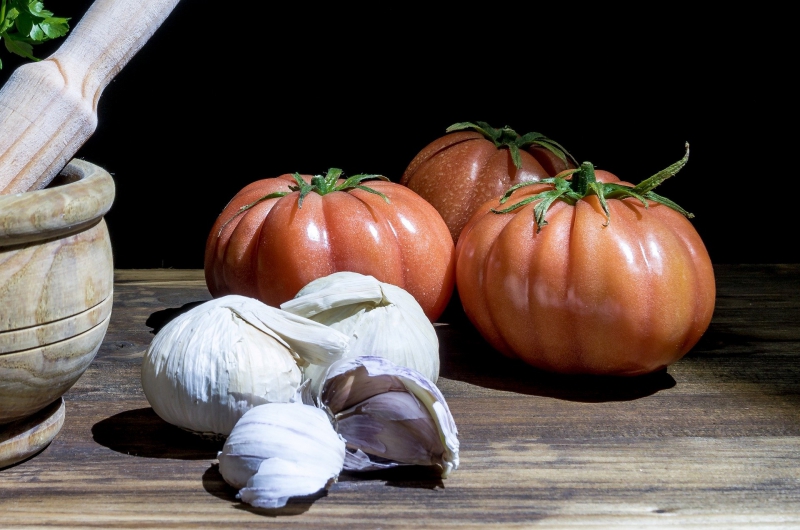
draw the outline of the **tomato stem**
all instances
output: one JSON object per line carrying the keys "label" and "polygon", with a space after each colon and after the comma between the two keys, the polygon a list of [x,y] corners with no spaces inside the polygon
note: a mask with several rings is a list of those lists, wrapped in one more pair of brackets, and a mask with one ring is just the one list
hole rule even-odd
{"label": "tomato stem", "polygon": [[554,177],[530,182],[524,182],[511,187],[499,200],[500,205],[506,203],[514,192],[523,187],[533,185],[552,185],[552,189],[545,190],[503,209],[492,208],[491,211],[499,214],[511,212],[528,204],[539,201],[533,209],[537,225],[537,233],[547,224],[545,213],[555,200],[562,200],[573,205],[579,200],[591,195],[597,196],[606,218],[605,227],[610,223],[610,213],[606,199],[619,199],[629,197],[639,200],[645,208],[649,207],[648,200],[665,205],[691,219],[695,216],[670,200],[651,191],[682,169],[688,161],[689,147],[688,141],[685,145],[685,153],[682,159],[633,187],[612,183],[597,182],[593,164],[587,161],[582,163],[579,168],[565,171]]}
{"label": "tomato stem", "polygon": [[505,147],[509,149],[514,165],[519,169],[523,165],[519,151],[531,146],[538,146],[549,150],[565,163],[571,161],[577,166],[578,162],[565,148],[555,141],[538,132],[531,132],[521,136],[508,126],[498,129],[492,127],[486,122],[479,121],[475,123],[469,122],[460,122],[452,125],[446,129],[447,133],[467,129],[472,129],[482,134],[499,148]]}
{"label": "tomato stem", "polygon": [[586,196],[590,189],[590,183],[596,183],[596,177],[593,165],[589,162],[583,162],[578,170],[572,176],[572,184],[571,189],[577,194],[582,197]]}

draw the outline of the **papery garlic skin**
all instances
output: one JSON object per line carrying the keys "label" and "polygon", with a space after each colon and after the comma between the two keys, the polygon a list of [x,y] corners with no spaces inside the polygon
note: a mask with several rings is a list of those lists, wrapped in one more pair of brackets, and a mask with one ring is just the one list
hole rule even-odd
{"label": "papery garlic skin", "polygon": [[371,356],[364,356],[351,359],[345,358],[333,363],[327,371],[326,378],[317,398],[318,403],[329,411],[339,432],[346,441],[349,452],[343,468],[350,471],[381,469],[394,465],[423,465],[439,467],[442,477],[446,477],[459,466],[459,443],[456,425],[445,399],[434,383],[415,370],[395,365],[387,359]]}
{"label": "papery garlic skin", "polygon": [[[281,305],[282,309],[332,327],[350,337],[349,349],[344,357],[377,356],[389,359],[395,364],[416,370],[435,383],[438,379],[440,366],[438,337],[433,326],[414,297],[403,289],[391,284],[380,282],[374,277],[352,272],[337,272],[311,282],[298,292],[295,298]],[[305,379],[311,379],[312,388],[316,393],[321,385],[327,366],[313,364],[304,368]]]}
{"label": "papery garlic skin", "polygon": [[344,465],[345,451],[345,442],[335,431],[327,414],[322,410],[313,406],[293,402],[261,405],[253,408],[243,415],[231,432],[218,456],[220,472],[226,482],[239,490],[239,496],[243,501],[260,508],[278,508],[285,505],[290,497],[311,495],[328,488],[336,480]]}
{"label": "papery garlic skin", "polygon": [[266,305],[255,299],[237,295],[230,295],[206,302],[173,319],[156,334],[143,358],[141,382],[145,395],[156,413],[167,422],[185,429],[205,434],[228,435],[242,415],[254,406],[291,400],[302,380],[302,372],[298,364],[306,365],[310,362],[328,363],[340,357],[347,348],[348,338],[336,331],[311,321]]}

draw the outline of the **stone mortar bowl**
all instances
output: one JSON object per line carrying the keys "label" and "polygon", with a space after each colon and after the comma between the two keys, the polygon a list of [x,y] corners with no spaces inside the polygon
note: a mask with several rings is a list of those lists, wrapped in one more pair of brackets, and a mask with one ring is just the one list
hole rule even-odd
{"label": "stone mortar bowl", "polygon": [[11,195],[0,195],[0,426],[29,417],[57,400],[78,380],[93,360],[104,338],[110,318],[113,299],[113,264],[110,237],[103,217],[114,203],[115,187],[112,177],[103,169],[85,161],[75,159],[68,163],[48,188]]}

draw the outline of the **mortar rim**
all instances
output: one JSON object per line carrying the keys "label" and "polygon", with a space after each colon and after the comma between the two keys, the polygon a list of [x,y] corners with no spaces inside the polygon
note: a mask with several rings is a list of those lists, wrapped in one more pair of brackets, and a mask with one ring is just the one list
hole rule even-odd
{"label": "mortar rim", "polygon": [[61,237],[78,232],[98,222],[111,208],[115,195],[115,184],[110,174],[99,166],[84,160],[72,159],[59,174],[60,179],[66,183],[39,190],[35,190],[11,195],[0,195],[0,247],[12,246]]}

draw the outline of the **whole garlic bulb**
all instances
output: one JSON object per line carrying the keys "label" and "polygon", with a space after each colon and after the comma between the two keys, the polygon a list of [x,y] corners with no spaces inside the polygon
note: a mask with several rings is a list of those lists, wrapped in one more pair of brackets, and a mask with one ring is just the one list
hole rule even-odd
{"label": "whole garlic bulb", "polygon": [[255,299],[237,295],[230,295],[206,302],[173,319],[156,334],[143,358],[141,382],[145,395],[156,413],[167,422],[188,430],[211,435],[228,435],[238,420],[255,405],[291,401],[302,380],[301,365],[312,363],[327,365],[342,356],[347,347],[348,338],[335,330],[315,322],[266,305]]}
{"label": "whole garlic bulb", "polygon": [[[298,292],[295,298],[282,304],[281,309],[329,326],[350,337],[349,349],[343,357],[376,356],[386,358],[398,365],[416,370],[435,383],[438,379],[440,363],[438,338],[435,329],[414,297],[402,288],[379,281],[374,277],[353,272],[337,272],[311,282]],[[317,392],[321,385],[327,366],[313,363],[304,369],[305,379],[310,379],[312,391]]]}
{"label": "whole garlic bulb", "polygon": [[336,481],[344,463],[345,453],[345,441],[335,432],[326,413],[318,408],[297,402],[287,403],[274,403],[257,406],[245,413],[233,429],[218,456],[220,473],[228,484],[238,489],[241,500],[259,508],[277,508],[285,505],[290,497],[310,495],[327,488]]}

